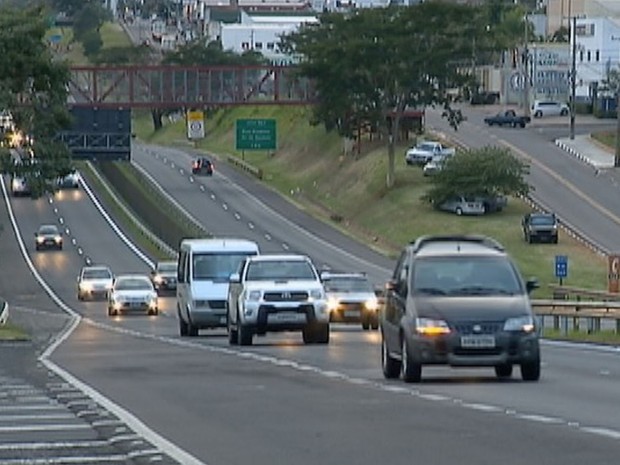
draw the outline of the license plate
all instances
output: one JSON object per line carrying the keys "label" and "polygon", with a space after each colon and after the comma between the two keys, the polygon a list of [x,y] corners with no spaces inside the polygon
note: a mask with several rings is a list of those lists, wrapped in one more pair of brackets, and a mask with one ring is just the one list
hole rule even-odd
{"label": "license plate", "polygon": [[268,315],[268,321],[281,322],[302,322],[306,320],[305,314],[302,314],[294,312],[282,312],[278,313]]}
{"label": "license plate", "polygon": [[464,348],[491,348],[495,347],[495,337],[490,335],[471,335],[467,336],[461,336],[461,346]]}
{"label": "license plate", "polygon": [[360,312],[357,310],[349,310],[344,312],[344,316],[347,317],[358,317],[360,316]]}

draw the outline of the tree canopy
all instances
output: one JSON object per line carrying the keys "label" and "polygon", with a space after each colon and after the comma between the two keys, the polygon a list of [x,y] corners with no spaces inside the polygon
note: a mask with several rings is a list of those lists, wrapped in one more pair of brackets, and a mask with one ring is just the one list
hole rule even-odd
{"label": "tree canopy", "polygon": [[283,48],[298,58],[300,74],[314,80],[320,100],[314,111],[315,122],[324,124],[329,129],[335,128],[342,136],[351,136],[358,122],[366,122],[382,131],[388,144],[388,170],[386,182],[389,188],[394,184],[394,148],[402,116],[409,108],[423,108],[430,105],[442,105],[445,109],[444,114],[455,129],[462,120],[461,112],[453,109],[446,91],[450,88],[464,86],[473,79],[469,71],[476,50],[492,51],[502,49],[510,40],[516,40],[510,28],[491,27],[488,8],[437,2],[424,2],[413,6],[361,9],[350,14],[324,13],[317,24],[308,24],[283,38]]}
{"label": "tree canopy", "polygon": [[[64,144],[55,143],[54,139],[58,132],[69,125],[70,119],[66,104],[67,100],[66,84],[69,78],[69,73],[65,64],[54,60],[44,40],[47,27],[47,18],[45,10],[40,7],[21,9],[0,6],[0,109],[11,113],[17,129],[31,138],[33,150],[40,163],[37,167],[26,166],[19,168],[29,181],[35,196],[54,187],[52,182],[57,176],[68,173],[70,162],[70,153]],[[5,173],[14,172],[16,168],[9,161],[8,150],[4,147],[1,171]]]}
{"label": "tree canopy", "polygon": [[527,195],[530,188],[529,184],[525,181],[525,177],[529,172],[529,166],[506,149],[495,147],[485,147],[485,148],[460,152],[446,160],[442,170],[431,178],[431,187],[424,198],[435,205],[439,205],[445,201],[456,196],[488,196],[492,197],[502,195]]}

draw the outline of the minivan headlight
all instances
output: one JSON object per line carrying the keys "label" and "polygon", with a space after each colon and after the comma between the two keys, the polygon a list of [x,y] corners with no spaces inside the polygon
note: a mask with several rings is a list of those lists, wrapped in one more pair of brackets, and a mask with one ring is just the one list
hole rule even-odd
{"label": "minivan headlight", "polygon": [[535,325],[534,320],[532,316],[524,316],[520,317],[510,318],[505,321],[504,327],[504,331],[522,331],[528,333],[535,331]]}
{"label": "minivan headlight", "polygon": [[415,322],[416,326],[416,330],[418,334],[431,336],[436,335],[450,334],[450,329],[446,321],[442,320],[438,320],[426,318],[416,318]]}

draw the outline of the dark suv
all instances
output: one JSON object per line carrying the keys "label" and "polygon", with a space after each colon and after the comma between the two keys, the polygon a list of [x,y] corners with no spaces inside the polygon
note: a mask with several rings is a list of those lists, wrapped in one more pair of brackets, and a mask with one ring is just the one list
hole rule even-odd
{"label": "dark suv", "polygon": [[522,220],[522,228],[525,241],[529,243],[538,242],[549,242],[557,244],[558,242],[558,226],[559,222],[554,213],[530,213],[525,215]]}
{"label": "dark suv", "polygon": [[208,176],[213,175],[214,167],[212,161],[205,157],[200,157],[193,160],[192,165],[192,174],[199,175],[204,174]]}
{"label": "dark suv", "polygon": [[513,365],[519,365],[523,381],[537,381],[540,376],[540,352],[536,321],[531,309],[529,293],[538,286],[536,279],[524,282],[517,268],[502,246],[493,239],[482,236],[423,236],[410,244],[402,251],[392,278],[386,285],[386,300],[380,323],[382,340],[382,367],[385,378],[398,378],[401,374],[406,382],[420,382],[423,365],[447,365],[455,367],[493,367],[498,378],[512,377]]}

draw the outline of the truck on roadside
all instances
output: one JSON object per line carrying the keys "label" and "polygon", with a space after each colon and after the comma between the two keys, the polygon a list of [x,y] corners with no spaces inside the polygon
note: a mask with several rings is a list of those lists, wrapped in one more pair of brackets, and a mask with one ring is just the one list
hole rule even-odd
{"label": "truck on roadside", "polygon": [[530,123],[531,119],[529,116],[519,115],[518,116],[514,110],[505,110],[507,111],[500,112],[495,115],[486,117],[484,118],[484,122],[489,126],[507,126],[516,128],[517,127],[525,128],[528,123]]}

